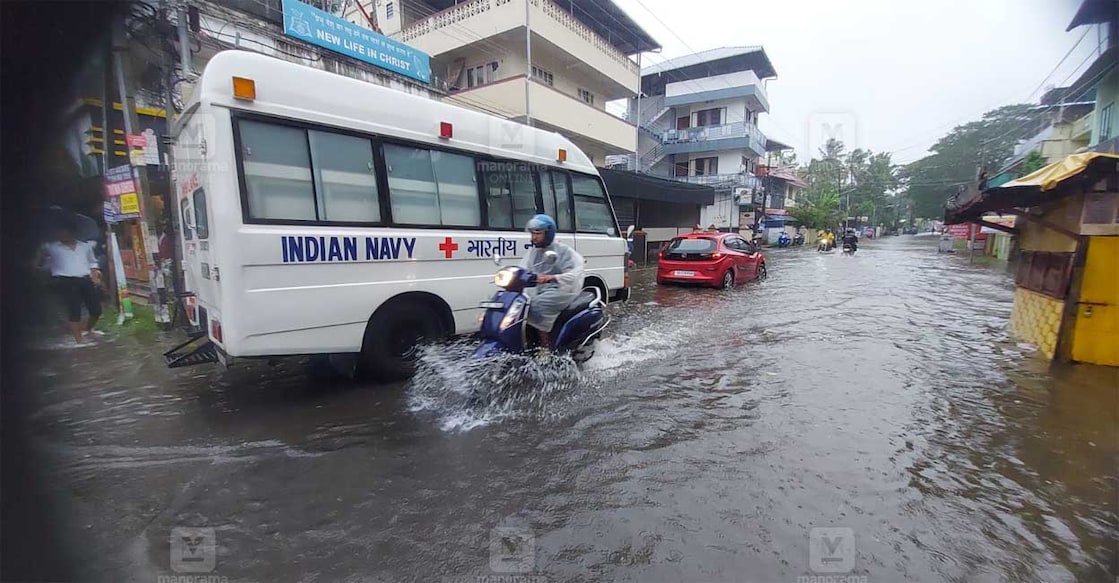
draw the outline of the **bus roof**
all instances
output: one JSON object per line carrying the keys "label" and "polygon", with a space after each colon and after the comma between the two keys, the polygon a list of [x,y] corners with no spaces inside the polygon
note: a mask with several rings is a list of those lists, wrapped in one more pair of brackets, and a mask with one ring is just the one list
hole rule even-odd
{"label": "bus roof", "polygon": [[[410,140],[489,154],[496,157],[508,158],[597,174],[597,170],[586,154],[562,135],[428,98],[407,93],[264,55],[240,50],[228,50],[217,54],[209,61],[197,82],[195,95],[200,108],[218,106]],[[254,80],[257,96],[251,101],[234,99],[232,78],[236,76]],[[452,123],[453,137],[446,139],[440,137],[440,122]],[[566,161],[561,163],[558,159],[560,149],[566,150]]]}

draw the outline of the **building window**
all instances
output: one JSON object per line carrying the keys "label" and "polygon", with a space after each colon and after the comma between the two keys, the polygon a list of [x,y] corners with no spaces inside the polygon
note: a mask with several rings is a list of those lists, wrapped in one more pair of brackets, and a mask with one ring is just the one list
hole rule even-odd
{"label": "building window", "polygon": [[677,177],[685,177],[689,176],[689,163],[685,161],[686,162],[676,162],[675,165],[674,175]]}
{"label": "building window", "polygon": [[394,2],[390,0],[390,1],[386,3],[386,19],[390,19],[394,18]]}
{"label": "building window", "polygon": [[725,112],[726,108],[714,108],[695,112],[696,120],[695,127],[701,127],[722,125],[725,119]]}
{"label": "building window", "polygon": [[532,74],[533,78],[549,86],[554,86],[554,77],[552,73],[537,67],[538,66],[532,66]]}
{"label": "building window", "polygon": [[708,175],[713,175],[718,174],[718,157],[708,157],[695,159],[695,176]]}
{"label": "building window", "polygon": [[467,79],[467,88],[479,87],[484,85],[493,83],[496,79],[496,71],[499,64],[495,61],[466,69]]}
{"label": "building window", "polygon": [[1100,138],[1099,142],[1103,142],[1111,138],[1111,121],[1114,102],[1109,104],[1100,111],[1100,123],[1099,130]]}
{"label": "building window", "polygon": [[589,104],[594,105],[595,99],[594,94],[584,89],[580,88],[578,91],[580,99]]}

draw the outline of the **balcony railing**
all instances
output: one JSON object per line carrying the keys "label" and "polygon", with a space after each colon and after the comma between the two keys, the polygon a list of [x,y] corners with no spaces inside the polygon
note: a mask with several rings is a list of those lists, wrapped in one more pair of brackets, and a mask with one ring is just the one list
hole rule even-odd
{"label": "balcony railing", "polygon": [[640,75],[639,66],[627,56],[568,12],[555,3],[548,0],[529,0],[533,6],[542,8],[543,12],[557,22],[565,26],[585,41],[594,46],[609,57],[625,67],[633,74]]}
{"label": "balcony railing", "polygon": [[[471,20],[484,17],[486,13],[514,2],[514,0],[472,0],[452,7],[415,22],[398,33],[397,38],[405,43],[449,26],[460,25],[465,29],[472,30]],[[570,30],[590,45],[595,47],[606,56],[622,65],[635,75],[639,75],[640,71],[636,63],[606,40],[558,5],[548,0],[517,0],[520,2],[529,1],[533,7],[540,10],[553,20]],[[466,44],[472,41],[462,41]],[[460,35],[464,37],[472,35]]]}
{"label": "balcony railing", "polygon": [[764,150],[766,141],[765,137],[755,125],[742,122],[734,122],[734,123],[712,126],[697,127],[680,130],[666,130],[663,134],[663,140],[665,144],[698,142],[724,139],[749,137],[752,143]]}
{"label": "balcony railing", "polygon": [[687,176],[678,176],[674,177],[675,180],[688,183],[712,186],[732,186],[739,187],[756,188],[760,186],[760,182],[757,177],[749,174],[741,173],[736,173],[732,174],[718,174]]}

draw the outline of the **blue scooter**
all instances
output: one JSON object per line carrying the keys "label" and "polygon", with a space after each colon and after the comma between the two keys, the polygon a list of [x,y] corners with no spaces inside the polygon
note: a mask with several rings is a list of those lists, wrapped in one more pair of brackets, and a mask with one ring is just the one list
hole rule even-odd
{"label": "blue scooter", "polygon": [[782,248],[791,246],[792,241],[790,237],[789,237],[787,233],[782,232],[778,238],[777,243],[778,247]]}
{"label": "blue scooter", "polygon": [[[523,290],[537,285],[537,274],[511,266],[500,269],[495,276],[495,283],[500,289],[491,300],[480,304],[486,311],[483,316],[480,333],[483,340],[474,353],[475,359],[485,359],[501,353],[522,354],[535,347],[537,338],[528,336],[527,317],[531,301]],[[593,356],[593,343],[611,321],[605,310],[605,301],[597,287],[591,287],[584,290],[560,313],[550,333],[553,343],[553,351],[560,354],[569,354],[577,362],[584,362]],[[558,258],[554,251],[548,251],[546,256],[551,262]],[[500,257],[495,257],[495,263],[500,264]]]}

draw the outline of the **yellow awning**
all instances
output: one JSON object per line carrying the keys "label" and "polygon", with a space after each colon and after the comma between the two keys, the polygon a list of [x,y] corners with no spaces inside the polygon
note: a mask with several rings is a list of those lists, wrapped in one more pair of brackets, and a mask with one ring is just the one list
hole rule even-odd
{"label": "yellow awning", "polygon": [[1096,152],[1087,152],[1078,154],[1072,154],[1059,161],[1018,179],[999,185],[999,189],[1027,186],[1039,187],[1043,191],[1053,190],[1063,181],[1085,170],[1090,162],[1097,158],[1112,158],[1119,162],[1119,155]]}

